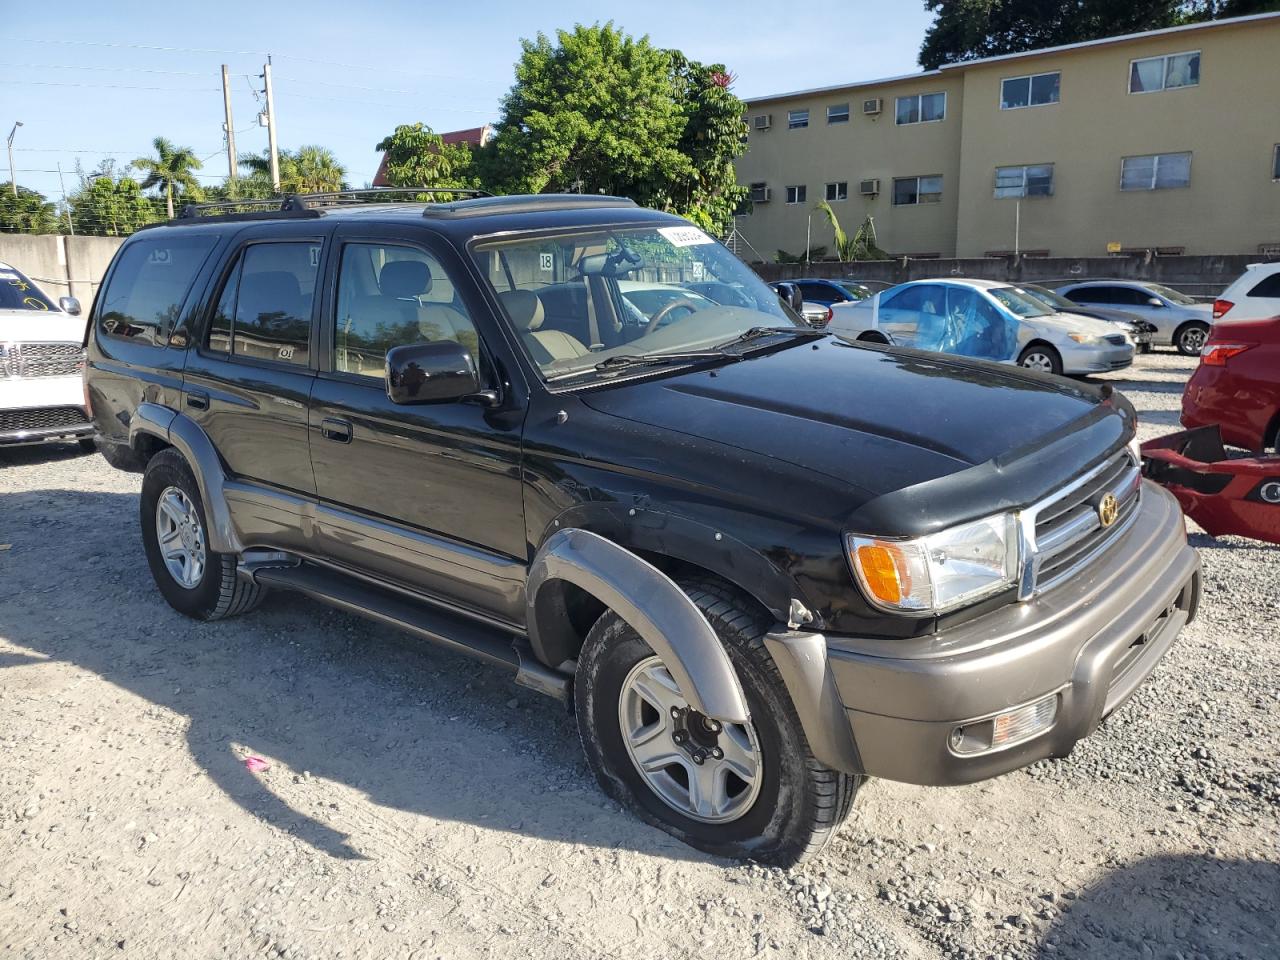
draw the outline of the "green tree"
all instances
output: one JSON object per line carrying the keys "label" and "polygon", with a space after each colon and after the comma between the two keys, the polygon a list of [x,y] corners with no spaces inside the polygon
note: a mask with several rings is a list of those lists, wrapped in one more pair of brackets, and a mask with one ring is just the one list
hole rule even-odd
{"label": "green tree", "polygon": [[176,146],[165,137],[157,137],[152,142],[157,156],[137,158],[132,165],[144,173],[145,177],[141,185],[144,190],[158,188],[164,197],[169,218],[174,218],[174,196],[186,196],[196,200],[201,199],[202,192],[193,171],[201,168],[202,164],[191,148]]}
{"label": "green tree", "polygon": [[477,187],[471,148],[464,144],[448,144],[428,126],[420,123],[398,125],[392,133],[381,140],[374,148],[385,153],[386,167],[385,172],[389,185],[401,187]]}
{"label": "green tree", "polygon": [[925,0],[925,7],[937,17],[925,34],[918,61],[927,70],[951,63],[1167,27],[1183,23],[1228,17],[1280,9],[1280,0]]}
{"label": "green tree", "polygon": [[[280,150],[278,154],[280,181],[280,193],[309,193],[332,192],[346,188],[346,171],[331,150],[318,145],[304,145],[294,151]],[[269,152],[264,150],[262,154],[240,154],[239,165],[248,171],[248,176],[237,178],[239,195],[231,199],[260,198],[274,194],[271,183]]]}
{"label": "green tree", "polygon": [[873,221],[869,215],[853,235],[848,235],[842,227],[834,210],[825,199],[815,204],[815,209],[821,211],[826,217],[833,230],[837,259],[843,262],[862,260],[875,260],[888,259],[888,255],[877,246]]}
{"label": "green tree", "polygon": [[67,199],[76,233],[110,236],[127,236],[145,224],[162,219],[163,211],[152,198],[143,195],[141,185],[131,177],[112,178],[106,175],[82,180],[80,188]]}
{"label": "green tree", "polygon": [[0,232],[9,232],[35,234],[59,233],[59,223],[55,205],[38,192],[21,186],[17,186],[17,196],[13,196],[13,189],[9,181],[0,185]]}
{"label": "green tree", "polygon": [[690,176],[673,182],[670,188],[674,209],[717,235],[728,230],[734,213],[745,201],[750,190],[737,184],[734,162],[746,149],[747,128],[743,116],[746,107],[731,90],[733,78],[722,64],[705,65],[686,59],[679,51],[670,51],[676,88],[675,94],[685,117],[685,125],[677,147],[690,161]]}

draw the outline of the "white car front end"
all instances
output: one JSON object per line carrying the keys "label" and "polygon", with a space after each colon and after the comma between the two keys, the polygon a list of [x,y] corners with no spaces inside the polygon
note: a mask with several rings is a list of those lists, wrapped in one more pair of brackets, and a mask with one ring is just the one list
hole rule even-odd
{"label": "white car front end", "polygon": [[1056,313],[1042,318],[1023,318],[1021,322],[1033,331],[1035,337],[1052,345],[1060,354],[1063,375],[1080,375],[1109,372],[1126,368],[1132,364],[1136,346],[1128,333],[1109,322],[1074,314]]}
{"label": "white car front end", "polygon": [[85,410],[82,374],[84,320],[55,309],[0,309],[0,446],[92,437],[93,429]]}

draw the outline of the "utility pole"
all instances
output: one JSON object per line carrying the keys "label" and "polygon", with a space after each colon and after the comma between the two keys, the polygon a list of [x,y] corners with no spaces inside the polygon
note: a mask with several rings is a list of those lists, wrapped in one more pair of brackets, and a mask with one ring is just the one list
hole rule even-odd
{"label": "utility pole", "polygon": [[17,128],[23,126],[22,121],[16,121],[7,139],[8,156],[10,171],[12,195],[16,198],[18,196],[13,157],[13,142]]}
{"label": "utility pole", "polygon": [[223,94],[229,180],[234,181],[237,177],[237,159],[235,143],[235,135],[232,112],[228,65],[223,64],[221,70]]}
{"label": "utility pole", "polygon": [[276,132],[273,90],[271,76],[271,59],[268,55],[268,62],[264,66],[264,90],[268,123],[269,159],[271,177],[273,188],[278,194],[280,190],[279,164]]}
{"label": "utility pole", "polygon": [[1015,201],[1015,224],[1014,247],[1014,252],[1015,256],[1020,254],[1020,198]]}
{"label": "utility pole", "polygon": [[59,160],[56,165],[63,199],[63,204],[69,230],[71,236],[75,236],[74,225],[72,220],[71,211],[65,189],[65,185]]}

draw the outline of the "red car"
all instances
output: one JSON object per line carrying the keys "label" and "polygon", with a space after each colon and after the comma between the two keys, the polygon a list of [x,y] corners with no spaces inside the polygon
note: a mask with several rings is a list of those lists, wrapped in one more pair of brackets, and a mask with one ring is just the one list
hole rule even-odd
{"label": "red car", "polygon": [[1213,326],[1202,351],[1200,361],[1183,394],[1181,423],[1189,428],[1220,424],[1222,439],[1226,444],[1254,451],[1280,452],[1280,317],[1262,320],[1219,322]]}

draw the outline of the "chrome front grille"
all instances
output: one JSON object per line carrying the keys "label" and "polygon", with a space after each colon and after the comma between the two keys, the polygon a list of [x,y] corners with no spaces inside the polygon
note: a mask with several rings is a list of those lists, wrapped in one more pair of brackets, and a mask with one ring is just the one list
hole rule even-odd
{"label": "chrome front grille", "polygon": [[83,349],[76,343],[9,343],[0,345],[0,376],[11,378],[31,378],[80,375],[82,369]]}
{"label": "chrome front grille", "polygon": [[[1098,556],[1112,541],[1127,529],[1135,517],[1141,494],[1141,469],[1126,448],[1065,487],[1024,511],[1021,516],[1023,568],[1019,592],[1020,598],[1025,599],[1047,590],[1070,578]],[[1108,526],[1103,526],[1100,514],[1101,503],[1107,494],[1112,494],[1118,502],[1117,518]]]}

